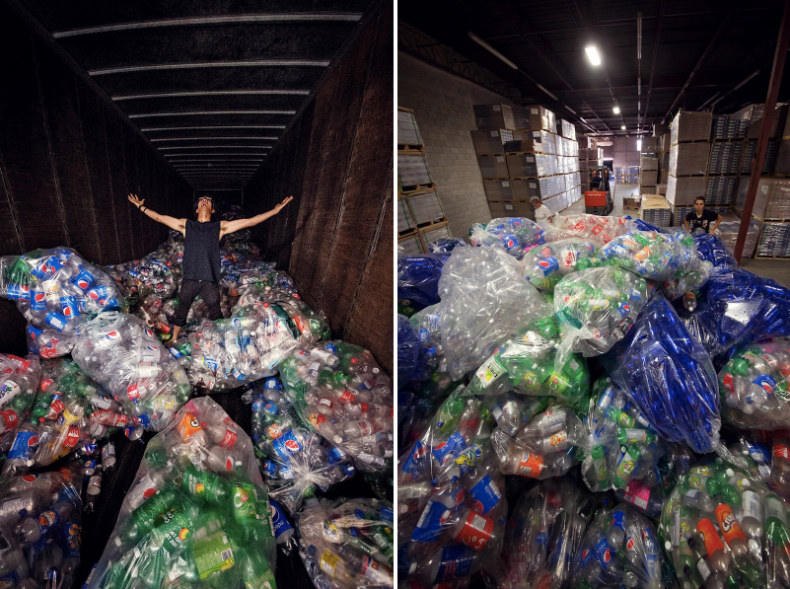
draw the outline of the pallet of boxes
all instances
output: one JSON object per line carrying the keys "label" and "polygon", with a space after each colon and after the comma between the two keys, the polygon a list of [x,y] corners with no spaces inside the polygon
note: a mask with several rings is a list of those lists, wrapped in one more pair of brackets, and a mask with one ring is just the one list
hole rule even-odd
{"label": "pallet of boxes", "polygon": [[639,189],[637,197],[623,198],[623,205],[624,209],[640,209],[641,205],[641,201],[645,195],[657,195],[658,191],[657,187],[658,183],[658,165],[659,161],[655,154],[649,152],[645,153],[643,143],[643,151],[640,156],[639,177]]}
{"label": "pallet of boxes", "polygon": [[541,106],[513,107],[497,104],[493,105],[478,105],[474,107],[477,130],[471,132],[487,200],[492,218],[507,217],[525,217],[534,220],[534,209],[530,200],[537,196],[555,215],[581,198],[578,150],[574,125],[564,120],[557,122],[553,112]]}
{"label": "pallet of boxes", "polygon": [[430,173],[425,153],[425,148],[413,111],[399,106],[398,111],[398,249],[408,255],[428,252],[428,244],[437,239],[450,236],[449,225]]}

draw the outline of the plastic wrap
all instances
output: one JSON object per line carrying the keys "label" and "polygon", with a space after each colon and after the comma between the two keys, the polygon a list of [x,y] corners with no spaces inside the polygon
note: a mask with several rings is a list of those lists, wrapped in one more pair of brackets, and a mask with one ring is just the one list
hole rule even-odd
{"label": "plastic wrap", "polygon": [[419,370],[419,365],[425,362],[423,347],[408,317],[398,314],[398,352],[397,356],[398,360],[398,388],[401,389],[406,387],[414,377],[416,372]]}
{"label": "plastic wrap", "polygon": [[706,233],[701,233],[694,235],[698,258],[710,262],[713,266],[712,272],[729,271],[737,268],[737,263],[733,255],[721,239],[717,236]]}
{"label": "plastic wrap", "polygon": [[527,280],[537,288],[543,290],[553,290],[559,280],[565,275],[591,267],[596,248],[594,242],[578,239],[567,239],[544,244],[530,250],[519,263]]}
{"label": "plastic wrap", "polygon": [[78,573],[82,530],[82,503],[81,499],[82,479],[78,463],[73,462],[59,469],[32,475],[4,478],[0,483],[0,585],[11,588],[24,588],[53,587],[69,589]]}
{"label": "plastic wrap", "polygon": [[612,374],[613,380],[630,395],[632,401],[652,429],[668,441],[684,443],[700,454],[710,452],[719,446],[720,406],[716,374],[709,356],[698,342],[688,333],[671,304],[658,293],[640,315],[627,349],[619,358],[619,366]]}
{"label": "plastic wrap", "polygon": [[148,587],[181,586],[231,589],[275,587],[274,572],[276,548],[266,490],[257,467],[250,438],[225,413],[220,406],[207,396],[190,401],[182,407],[175,419],[148,443],[142,463],[125,498],[108,544],[87,585],[92,589],[129,589],[143,585]]}
{"label": "plastic wrap", "polygon": [[0,354],[0,435],[14,430],[27,419],[33,406],[41,378],[41,366],[38,358],[33,355],[23,358],[13,355]]}
{"label": "plastic wrap", "polygon": [[189,397],[191,390],[186,373],[173,357],[160,343],[154,334],[137,317],[117,312],[106,312],[80,324],[76,343],[73,353],[74,359],[87,375],[108,390],[129,415],[138,418],[143,427],[157,431],[165,427]]}
{"label": "plastic wrap", "polygon": [[629,497],[634,497],[642,508],[654,516],[659,515],[661,504],[659,494],[649,491],[659,483],[655,468],[659,459],[667,449],[666,445],[649,426],[649,422],[629,399],[626,393],[607,378],[596,381],[585,422],[585,435],[584,444],[585,456],[582,468],[582,477],[589,488],[596,492],[612,489],[623,489]]}
{"label": "plastic wrap", "polygon": [[291,515],[297,512],[304,498],[312,496],[318,490],[325,492],[333,485],[353,476],[355,471],[350,457],[338,447],[334,447],[320,436],[299,426],[298,419],[289,401],[284,395],[283,386],[277,378],[268,378],[256,382],[254,388],[243,398],[252,402],[252,439],[255,446],[255,452],[261,462],[261,470],[271,498],[276,499]]}
{"label": "plastic wrap", "polygon": [[356,468],[370,472],[383,472],[393,457],[393,397],[391,380],[380,368],[370,352],[360,347],[340,341],[330,341],[322,344],[297,350],[280,365],[280,373],[288,398],[292,401],[303,426],[316,432],[354,458]]}
{"label": "plastic wrap", "polygon": [[494,218],[487,224],[476,223],[470,227],[469,238],[473,246],[495,246],[502,248],[512,256],[519,259],[523,256],[527,247],[543,242],[543,235],[544,229],[534,222],[528,219],[519,217]]}
{"label": "plastic wrap", "polygon": [[627,271],[613,267],[588,269],[566,276],[556,285],[554,293],[554,308],[559,324],[562,339],[559,357],[564,359],[569,352],[579,353],[587,357],[603,354],[625,335],[634,324],[638,315],[647,303],[649,291],[647,280]]}
{"label": "plastic wrap", "polygon": [[620,504],[598,514],[587,530],[575,555],[572,568],[572,579],[575,586],[592,588],[601,587],[638,587],[644,589],[662,589],[662,567],[663,557],[655,529],[651,521],[629,505]]}
{"label": "plastic wrap", "polygon": [[787,503],[769,490],[761,479],[720,459],[693,466],[689,473],[682,476],[664,507],[659,528],[661,540],[674,565],[677,578],[683,587],[699,586],[712,587],[782,587],[790,584],[790,557],[787,553],[787,546],[790,540],[787,518]]}
{"label": "plastic wrap", "polygon": [[398,256],[398,291],[399,307],[407,307],[416,311],[435,304],[439,302],[438,286],[443,268],[448,258],[446,255],[430,254],[432,255],[404,256]]}
{"label": "plastic wrap", "polygon": [[429,252],[435,254],[442,254],[451,253],[456,247],[469,247],[467,243],[463,239],[454,237],[449,237],[447,238],[441,238],[431,242],[428,245]]}
{"label": "plastic wrap", "polygon": [[373,499],[353,499],[333,505],[325,500],[319,504],[309,505],[299,516],[296,523],[300,536],[300,555],[315,586],[324,589],[367,589],[393,587],[394,580],[393,573],[393,511],[390,503]]}
{"label": "plastic wrap", "polygon": [[519,476],[536,479],[545,479],[565,475],[576,463],[576,447],[584,442],[585,433],[582,422],[571,408],[553,405],[544,411],[537,414],[525,424],[520,426],[512,436],[506,433],[507,429],[499,427],[492,432],[491,441],[498,466],[502,474]]}
{"label": "plastic wrap", "polygon": [[748,344],[735,350],[727,363],[719,373],[719,391],[721,395],[723,420],[739,427],[765,430],[790,429],[790,341],[786,338],[778,338],[757,344]]}
{"label": "plastic wrap", "polygon": [[427,588],[437,584],[460,582],[492,563],[499,554],[503,543],[507,512],[507,504],[504,494],[504,481],[493,461],[490,440],[490,414],[479,400],[459,388],[443,403],[426,432],[401,458],[398,469],[398,539],[399,547],[398,568],[400,581],[413,580]]}
{"label": "plastic wrap", "polygon": [[278,309],[285,312],[290,319],[289,326],[295,334],[300,345],[305,345],[324,339],[328,339],[331,335],[325,315],[320,311],[316,311],[306,304],[293,287],[280,284],[275,285],[255,283],[239,287],[238,292],[239,297],[232,309],[232,317],[239,317],[248,316],[256,312],[260,313],[267,305],[274,308],[276,314]]}
{"label": "plastic wrap", "polygon": [[21,256],[7,256],[0,258],[0,295],[13,301],[29,323],[38,330],[51,329],[68,336],[73,330],[73,321],[82,314],[90,315],[121,307],[121,297],[113,280],[102,271],[85,260],[73,250],[68,248],[54,248],[34,251]]}
{"label": "plastic wrap", "polygon": [[500,589],[528,589],[534,587],[543,587],[557,589],[567,589],[570,585],[571,564],[587,527],[592,520],[595,503],[575,478],[569,476],[559,479],[546,480],[520,497],[509,519],[503,555],[506,561],[507,576],[496,584]]}
{"label": "plastic wrap", "polygon": [[580,239],[584,241],[592,241],[597,245],[604,245],[616,237],[634,231],[638,229],[637,223],[629,218],[600,216],[584,214],[579,214],[562,217],[555,217],[556,226],[544,234],[545,243],[568,239]]}
{"label": "plastic wrap", "polygon": [[504,344],[511,335],[518,333],[519,329],[552,316],[551,307],[544,302],[535,288],[526,281],[516,261],[499,248],[466,248],[455,252],[445,265],[439,285],[439,291],[442,301],[440,319],[443,346],[449,373],[453,379],[458,380],[468,372],[476,369],[493,353],[497,346]]}

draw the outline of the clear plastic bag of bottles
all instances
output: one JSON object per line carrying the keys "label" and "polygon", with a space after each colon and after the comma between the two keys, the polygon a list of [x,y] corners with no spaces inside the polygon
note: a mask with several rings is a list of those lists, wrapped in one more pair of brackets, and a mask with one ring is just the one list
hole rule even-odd
{"label": "clear plastic bag of bottles", "polygon": [[440,254],[450,253],[456,248],[465,247],[469,247],[467,243],[463,239],[455,237],[448,238],[441,238],[433,241],[428,244],[429,253]]}
{"label": "clear plastic bag of bottles", "polygon": [[739,427],[765,430],[790,429],[790,338],[778,338],[764,342],[744,345],[736,349],[726,364],[719,373],[719,390],[723,400],[722,416],[725,423],[731,423]]}
{"label": "clear plastic bag of bottles", "polygon": [[80,496],[82,485],[82,476],[78,462],[72,462],[59,469],[37,474],[3,478],[0,482],[0,582],[7,587],[29,588],[38,587],[71,587],[79,568],[82,525],[82,502]]}
{"label": "clear plastic bag of bottles", "polygon": [[588,528],[574,557],[572,571],[573,584],[577,587],[637,587],[647,589],[659,589],[665,586],[662,582],[662,569],[663,557],[653,522],[629,505],[620,504],[612,508],[601,511]]}
{"label": "clear plastic bag of bottles", "polygon": [[193,588],[216,588],[231,589],[275,587],[274,571],[276,547],[267,493],[255,460],[251,439],[209,396],[188,401],[173,420],[148,443],[141,465],[125,498],[108,544],[87,584],[90,589],[130,589],[140,587],[187,586]]}
{"label": "clear plastic bag of bottles", "polygon": [[256,382],[254,388],[243,396],[252,403],[252,437],[255,447],[255,452],[261,462],[261,470],[271,498],[275,499],[291,514],[296,513],[302,503],[303,499],[314,495],[316,491],[327,492],[332,486],[353,476],[355,471],[351,458],[342,449],[333,446],[316,433],[301,427],[290,402],[284,394],[283,386],[277,378],[268,378]]}
{"label": "clear plastic bag of bottles", "polygon": [[698,257],[712,264],[714,273],[736,269],[738,265],[733,255],[721,239],[717,236],[706,233],[696,233],[694,237]]}
{"label": "clear plastic bag of bottles", "polygon": [[649,288],[645,279],[625,270],[613,267],[587,269],[564,277],[554,288],[554,309],[559,323],[561,338],[559,359],[564,360],[569,352],[579,353],[587,357],[599,355],[608,351],[616,342],[620,341],[634,324],[638,315],[647,303]]}
{"label": "clear plastic bag of bottles", "polygon": [[26,420],[33,406],[36,396],[41,377],[41,366],[38,358],[34,354],[24,358],[13,355],[0,354],[0,435],[14,430],[20,423]]}
{"label": "clear plastic bag of bottles", "polygon": [[394,587],[393,558],[394,554],[393,513],[391,503],[374,499],[354,499],[339,502],[335,505],[326,500],[319,502],[314,499],[298,516],[296,524],[300,537],[300,555],[315,586],[324,589],[369,589]]}
{"label": "clear plastic bag of bottles", "polygon": [[494,351],[497,347],[505,343],[511,335],[541,319],[546,319],[552,316],[551,307],[543,300],[536,289],[524,277],[515,259],[505,253],[501,248],[467,248],[454,252],[445,265],[439,285],[442,342],[450,376],[455,380],[460,380],[467,372],[477,369]]}
{"label": "clear plastic bag of bottles", "polygon": [[393,396],[391,380],[380,368],[370,352],[360,347],[340,341],[331,341],[297,350],[280,365],[280,373],[286,394],[293,404],[303,426],[319,434],[351,456],[358,470],[371,472],[387,470],[393,456]]}
{"label": "clear plastic bag of bottles", "polygon": [[73,349],[76,339],[76,335],[70,323],[63,331],[59,331],[50,327],[38,328],[32,324],[28,324],[26,331],[26,339],[29,353],[38,355],[43,359],[54,358],[64,356],[70,354]]}
{"label": "clear plastic bag of bottles", "polygon": [[644,509],[656,515],[661,511],[659,493],[650,493],[650,489],[658,483],[655,468],[659,459],[667,449],[665,444],[650,427],[648,421],[624,391],[607,378],[595,382],[585,422],[585,456],[581,471],[584,481],[592,491],[597,492],[613,489],[623,489],[630,497],[639,491],[641,503],[646,498],[642,495],[652,496],[652,504],[644,505]]}
{"label": "clear plastic bag of bottles", "polygon": [[399,580],[415,582],[424,587],[440,584],[462,583],[475,573],[493,564],[502,549],[507,512],[503,478],[493,459],[490,440],[491,416],[483,403],[460,387],[440,407],[430,426],[420,438],[400,459],[398,469],[398,554]]}
{"label": "clear plastic bag of bottles", "polygon": [[616,265],[651,280],[668,281],[687,272],[694,265],[701,263],[697,257],[693,239],[689,233],[682,231],[671,233],[663,233],[643,231],[634,231],[614,238],[598,251],[596,257],[596,265]]}
{"label": "clear plastic bag of bottles", "polygon": [[171,296],[175,291],[177,285],[168,261],[164,259],[163,252],[156,250],[139,259],[107,267],[115,274],[115,278],[127,296],[143,297],[152,293],[164,298]]}
{"label": "clear plastic bag of bottles", "polygon": [[576,447],[584,443],[585,433],[582,422],[571,408],[552,405],[544,411],[537,414],[525,424],[519,426],[513,434],[506,433],[512,430],[512,426],[508,426],[507,430],[500,427],[494,430],[491,436],[491,440],[497,465],[503,475],[514,475],[536,479],[543,479],[562,476],[576,464]]}
{"label": "clear plastic bag of bottles", "polygon": [[439,302],[438,285],[444,265],[448,259],[448,255],[431,254],[427,255],[407,256],[398,256],[398,288],[399,312],[403,313],[406,309],[411,309],[408,315]]}
{"label": "clear plastic bag of bottles", "polygon": [[144,321],[147,327],[154,332],[161,341],[168,341],[171,336],[171,327],[167,316],[164,309],[164,299],[160,295],[152,293],[141,298],[136,308],[134,314]]}
{"label": "clear plastic bag of bottles", "polygon": [[790,585],[790,530],[787,517],[788,504],[771,491],[761,479],[718,458],[695,465],[680,478],[664,507],[659,526],[660,536],[666,552],[672,559],[678,580],[683,587],[784,587]]}
{"label": "clear plastic bag of bottles", "polygon": [[543,242],[543,228],[536,223],[526,218],[516,217],[495,218],[486,224],[476,223],[470,227],[469,238],[472,245],[477,247],[488,246],[494,246],[501,248],[517,259],[521,259],[527,247]]}
{"label": "clear plastic bag of bottles", "polygon": [[19,310],[34,327],[40,330],[47,328],[69,335],[73,329],[72,322],[79,316],[85,314],[90,315],[121,307],[121,297],[112,279],[105,273],[85,260],[73,250],[67,247],[33,251],[21,256],[7,256],[0,258],[0,295],[15,302]]}
{"label": "clear plastic bag of bottles", "polygon": [[534,487],[519,498],[509,519],[503,555],[506,562],[506,577],[497,580],[496,587],[500,589],[527,589],[533,587],[565,589],[570,586],[571,565],[584,534],[593,517],[596,505],[592,497],[573,476],[547,480]]}
{"label": "clear plastic bag of bottles", "polygon": [[77,341],[73,353],[74,360],[90,377],[109,391],[129,416],[137,417],[144,428],[157,431],[165,427],[189,397],[191,390],[186,373],[169,352],[161,344],[152,331],[145,326],[139,318],[118,312],[105,312],[92,319],[82,322],[79,326]]}
{"label": "clear plastic bag of bottles", "polygon": [[592,241],[598,246],[602,246],[618,236],[637,230],[637,224],[632,220],[627,218],[590,215],[586,214],[578,214],[555,218],[556,226],[545,232],[544,238],[547,243],[567,239],[581,239],[585,241]]}
{"label": "clear plastic bag of bottles", "polygon": [[591,267],[593,257],[596,251],[596,245],[591,241],[585,241],[581,239],[567,239],[544,244],[529,250],[520,263],[523,272],[528,281],[538,289],[552,291],[561,278],[568,274]]}
{"label": "clear plastic bag of bottles", "polygon": [[398,359],[398,377],[399,389],[406,387],[413,378],[415,374],[425,362],[425,354],[421,343],[410,322],[408,317],[398,314],[398,351],[397,355]]}
{"label": "clear plastic bag of bottles", "polygon": [[625,352],[618,354],[618,367],[611,375],[613,380],[630,395],[631,400],[647,421],[651,429],[669,441],[685,443],[697,453],[707,453],[719,448],[719,432],[721,425],[719,396],[717,378],[710,357],[698,342],[689,335],[672,306],[661,294],[657,294],[640,315]]}

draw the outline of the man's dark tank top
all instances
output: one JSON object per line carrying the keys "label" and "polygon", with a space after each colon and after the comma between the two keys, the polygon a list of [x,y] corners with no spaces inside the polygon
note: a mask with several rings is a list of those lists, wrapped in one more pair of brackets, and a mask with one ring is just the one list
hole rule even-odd
{"label": "man's dark tank top", "polygon": [[186,220],[185,245],[183,261],[184,278],[188,279],[220,282],[220,241],[219,237],[221,226],[221,221],[198,222],[193,220]]}

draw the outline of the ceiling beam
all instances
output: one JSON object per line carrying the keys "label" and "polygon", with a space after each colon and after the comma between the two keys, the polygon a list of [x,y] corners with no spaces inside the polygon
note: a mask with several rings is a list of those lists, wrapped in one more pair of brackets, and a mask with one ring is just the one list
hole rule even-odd
{"label": "ceiling beam", "polygon": [[111,96],[112,101],[136,100],[141,99],[175,98],[186,97],[221,96],[254,95],[308,95],[311,91],[307,89],[283,89],[279,90],[276,89],[272,90],[233,90],[211,91],[191,91],[127,95]]}
{"label": "ceiling beam", "polygon": [[181,131],[186,130],[202,130],[225,129],[282,129],[286,128],[286,125],[242,125],[232,126],[223,125],[219,126],[179,126],[150,128],[140,128],[141,133],[177,130]]}
{"label": "ceiling beam", "polygon": [[248,114],[259,115],[278,115],[291,116],[296,114],[295,110],[239,110],[235,111],[197,111],[175,112],[165,112],[149,113],[129,114],[128,118],[133,119],[157,117],[202,116],[227,115],[244,115]]}
{"label": "ceiling beam", "polygon": [[[154,138],[150,140],[152,143],[175,141],[205,141],[228,140],[253,140],[276,141],[278,137],[252,136],[211,136],[209,137],[182,137],[160,138]],[[160,150],[165,148],[159,147]]]}
{"label": "ceiling beam", "polygon": [[324,68],[329,66],[330,60],[303,60],[273,59],[269,60],[218,61],[210,62],[160,64],[129,66],[92,70],[88,70],[88,75],[92,77],[115,74],[135,73],[153,71],[172,70],[218,68],[261,67],[319,67]]}
{"label": "ceiling beam", "polygon": [[[658,17],[654,41],[652,60],[647,93],[646,100],[644,121],[646,121],[648,115],[650,99],[652,94],[654,77],[658,53],[658,49],[663,22],[663,14],[665,6],[665,0],[659,0]],[[641,123],[641,112],[639,122]]]}

